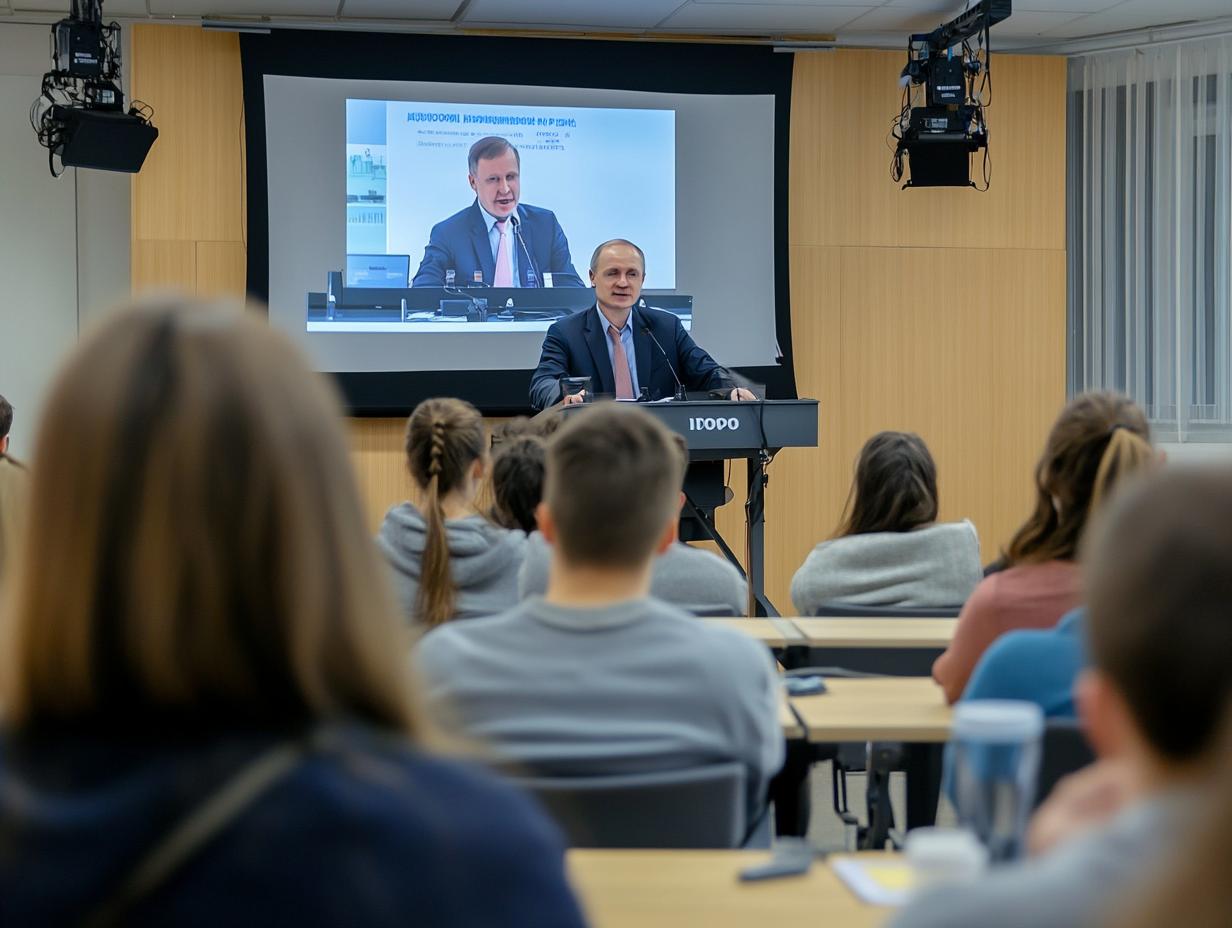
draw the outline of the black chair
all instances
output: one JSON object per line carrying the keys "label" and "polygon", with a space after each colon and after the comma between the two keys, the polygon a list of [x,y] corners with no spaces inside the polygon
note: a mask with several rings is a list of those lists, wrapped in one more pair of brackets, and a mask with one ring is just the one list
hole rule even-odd
{"label": "black chair", "polygon": [[702,617],[740,617],[742,613],[733,608],[730,604],[716,604],[696,604],[680,605],[679,607],[695,616]]}
{"label": "black chair", "polygon": [[535,795],[562,828],[571,847],[592,848],[737,848],[746,836],[746,798],[744,766],[734,762],[673,771],[594,777],[519,777],[515,782]]}
{"label": "black chair", "polygon": [[838,602],[827,602],[819,605],[812,613],[813,617],[836,618],[856,617],[919,618],[956,618],[961,612],[962,604],[925,607],[883,606],[869,606]]}
{"label": "black chair", "polygon": [[1078,722],[1070,719],[1048,719],[1043,734],[1039,773],[1037,778],[1035,802],[1036,807],[1046,800],[1056,785],[1062,778],[1087,766],[1095,760],[1095,755]]}
{"label": "black chair", "polygon": [[[891,676],[929,676],[934,662],[943,649],[914,648],[857,648],[844,648],[810,649],[807,658],[808,663],[836,664],[850,669]],[[866,606],[833,602],[821,604],[814,612],[815,618],[955,618],[961,610],[961,605],[925,607]]]}
{"label": "black chair", "polygon": [[[894,823],[889,798],[889,776],[892,771],[905,769],[906,746],[896,742],[811,746],[816,752],[816,759],[822,759],[822,750],[832,762],[833,809],[845,825],[856,829],[858,845],[863,849],[882,849]],[[928,676],[940,650],[912,648],[810,648],[803,660],[804,664],[837,666],[810,666],[790,671],[798,674],[819,673],[823,676],[867,677],[880,676]],[[820,604],[812,613],[816,618],[956,618],[962,610],[962,604],[928,607],[867,606],[834,601]],[[866,773],[868,777],[866,795],[868,825],[861,825],[857,816],[850,810],[847,793],[848,773]]]}

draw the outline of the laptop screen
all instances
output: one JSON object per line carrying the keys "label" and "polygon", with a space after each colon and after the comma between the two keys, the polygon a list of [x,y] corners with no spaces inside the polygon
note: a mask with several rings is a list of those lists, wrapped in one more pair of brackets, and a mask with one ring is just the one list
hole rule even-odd
{"label": "laptop screen", "polygon": [[394,288],[407,288],[409,284],[409,255],[348,254],[346,262],[346,287]]}

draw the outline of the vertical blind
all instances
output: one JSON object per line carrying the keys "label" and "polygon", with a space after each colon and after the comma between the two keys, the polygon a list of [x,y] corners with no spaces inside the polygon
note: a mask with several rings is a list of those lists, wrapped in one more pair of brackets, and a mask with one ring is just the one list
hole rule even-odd
{"label": "vertical blind", "polygon": [[1232,441],[1232,72],[1232,36],[1076,57],[1069,64],[1068,148],[1068,376],[1070,392],[1109,388],[1125,392],[1145,408],[1160,441]]}

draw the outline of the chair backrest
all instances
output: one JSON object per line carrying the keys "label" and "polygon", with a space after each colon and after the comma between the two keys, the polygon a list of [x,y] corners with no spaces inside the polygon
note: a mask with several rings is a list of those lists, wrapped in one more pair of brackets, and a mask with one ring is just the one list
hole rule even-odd
{"label": "chair backrest", "polygon": [[563,829],[571,847],[616,848],[732,848],[740,846],[745,833],[745,770],[740,763],[724,763],[682,770],[598,777],[519,777],[516,782],[535,795]]}
{"label": "chair backrest", "polygon": [[1095,755],[1078,722],[1070,719],[1049,719],[1046,723],[1042,744],[1040,768],[1037,780],[1035,802],[1037,806],[1045,800],[1060,779],[1092,763],[1095,759]]}
{"label": "chair backrest", "polygon": [[821,603],[812,613],[814,617],[883,617],[906,618],[914,617],[925,618],[956,618],[961,612],[962,604],[925,607],[879,606],[869,606],[838,602]]}
{"label": "chair backrest", "polygon": [[679,607],[697,617],[738,617],[742,614],[729,604],[716,604],[694,604],[682,605]]}

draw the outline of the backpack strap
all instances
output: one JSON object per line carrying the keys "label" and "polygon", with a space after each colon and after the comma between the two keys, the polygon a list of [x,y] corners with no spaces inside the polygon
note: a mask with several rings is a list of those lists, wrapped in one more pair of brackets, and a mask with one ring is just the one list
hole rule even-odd
{"label": "backpack strap", "polygon": [[92,911],[82,923],[85,928],[108,928],[122,923],[126,914],[143,899],[151,895],[229,825],[235,821],[263,794],[297,768],[308,753],[306,742],[279,742],[263,752],[239,770],[183,817],[160,839],[153,845],[127,874],[115,892]]}

